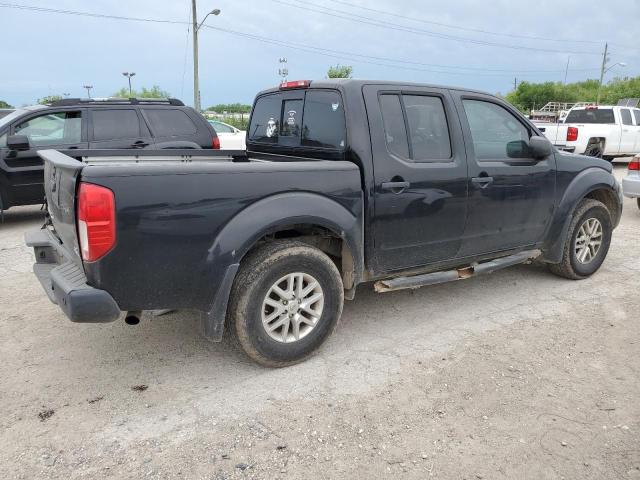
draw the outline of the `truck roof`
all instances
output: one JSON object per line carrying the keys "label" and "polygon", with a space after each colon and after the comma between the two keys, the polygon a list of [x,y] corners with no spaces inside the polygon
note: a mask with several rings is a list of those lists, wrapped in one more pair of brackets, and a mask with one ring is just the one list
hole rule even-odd
{"label": "truck roof", "polygon": [[[360,90],[364,85],[378,85],[401,86],[409,86],[435,88],[450,90],[459,90],[495,96],[487,92],[459,87],[455,87],[443,85],[409,82],[382,80],[350,79],[341,78],[343,79],[330,79],[308,80],[309,84],[307,87],[299,87],[300,89],[309,88],[326,88],[335,89],[340,88],[345,89],[356,89]],[[262,90],[256,96],[282,91],[279,85],[274,87]],[[296,89],[294,87],[290,89]]]}

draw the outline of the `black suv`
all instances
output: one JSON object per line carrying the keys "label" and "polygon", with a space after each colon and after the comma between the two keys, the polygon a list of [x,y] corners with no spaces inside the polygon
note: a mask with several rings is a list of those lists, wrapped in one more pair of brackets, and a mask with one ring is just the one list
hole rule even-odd
{"label": "black suv", "polygon": [[215,131],[202,115],[175,99],[65,99],[46,105],[40,105],[21,108],[0,119],[0,211],[15,206],[42,203],[44,198],[43,181],[43,164],[36,152],[41,149],[71,150],[76,149],[141,149],[145,148],[164,149],[217,149],[221,145]]}

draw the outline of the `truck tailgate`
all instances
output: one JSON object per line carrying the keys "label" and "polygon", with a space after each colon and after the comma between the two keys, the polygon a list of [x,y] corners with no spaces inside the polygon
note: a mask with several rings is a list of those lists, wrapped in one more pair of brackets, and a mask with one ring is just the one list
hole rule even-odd
{"label": "truck tailgate", "polygon": [[38,153],[44,159],[44,185],[48,209],[55,234],[72,257],[73,261],[80,264],[81,260],[79,252],[75,215],[76,186],[81,170],[85,167],[84,163],[73,159],[55,150],[45,150]]}

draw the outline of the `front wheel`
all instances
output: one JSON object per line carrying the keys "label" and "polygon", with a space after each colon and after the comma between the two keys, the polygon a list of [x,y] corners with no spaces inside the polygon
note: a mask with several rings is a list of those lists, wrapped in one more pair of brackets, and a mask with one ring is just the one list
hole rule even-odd
{"label": "front wheel", "polygon": [[333,331],[337,325],[342,312],[344,296],[341,276],[334,262],[322,251],[298,241],[277,241],[258,248],[243,260],[231,292],[228,321],[234,330],[241,347],[250,358],[265,366],[282,367],[300,362],[315,352]]}
{"label": "front wheel", "polygon": [[612,230],[612,225],[610,213],[604,204],[594,199],[583,199],[578,206],[573,214],[564,248],[562,262],[549,265],[550,270],[555,274],[567,278],[577,280],[589,277],[600,268],[608,252],[611,240]]}

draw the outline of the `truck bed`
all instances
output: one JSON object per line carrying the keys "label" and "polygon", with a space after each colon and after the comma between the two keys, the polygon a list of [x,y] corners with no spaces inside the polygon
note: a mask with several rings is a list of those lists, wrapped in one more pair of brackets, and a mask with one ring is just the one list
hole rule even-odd
{"label": "truck bed", "polygon": [[[74,158],[56,151],[39,152],[45,161],[45,186],[51,223],[51,232],[60,242],[70,260],[85,272],[87,284],[108,292],[121,310],[156,309],[185,309],[208,310],[227,267],[239,252],[231,248],[227,227],[234,222],[233,232],[245,231],[249,241],[252,224],[270,220],[252,215],[251,210],[266,202],[273,202],[277,216],[288,217],[297,202],[309,202],[317,207],[319,214],[327,203],[334,204],[349,214],[357,228],[362,223],[363,205],[360,170],[351,162],[317,160],[276,162],[231,155],[227,152],[188,153],[165,151],[146,151],[140,155],[123,154],[111,151],[74,152]],[[97,262],[82,262],[79,253],[75,212],[75,193],[79,181],[100,185],[114,192],[116,207],[116,243],[112,250]]]}

